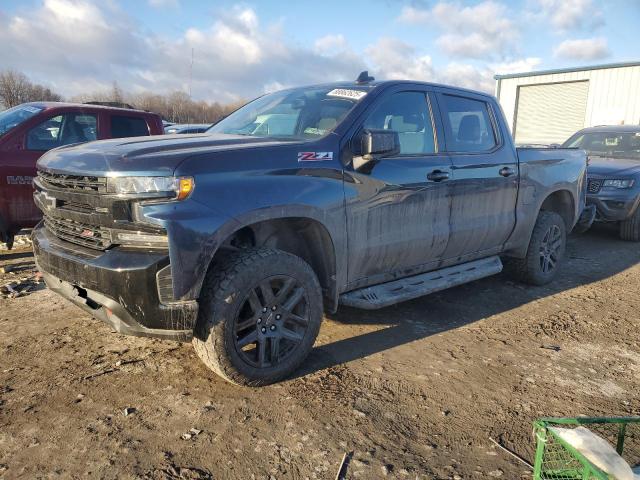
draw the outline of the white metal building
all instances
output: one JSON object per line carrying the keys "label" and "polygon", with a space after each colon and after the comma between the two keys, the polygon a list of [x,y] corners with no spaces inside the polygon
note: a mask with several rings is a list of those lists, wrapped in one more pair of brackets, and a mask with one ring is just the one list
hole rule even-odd
{"label": "white metal building", "polygon": [[523,73],[517,74],[496,75],[496,95],[503,109],[517,144],[538,144],[561,143],[578,130],[588,126],[622,124],[640,124],[640,62],[634,62]]}

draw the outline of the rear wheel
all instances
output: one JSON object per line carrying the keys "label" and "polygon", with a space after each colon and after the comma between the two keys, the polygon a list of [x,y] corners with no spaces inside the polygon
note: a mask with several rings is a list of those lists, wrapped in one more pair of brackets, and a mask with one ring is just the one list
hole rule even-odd
{"label": "rear wheel", "polygon": [[322,297],[320,285],[311,267],[300,258],[282,251],[264,248],[251,249],[237,253],[214,269],[207,277],[200,302],[200,314],[193,341],[196,352],[206,365],[228,381],[236,384],[254,386],[266,385],[280,380],[293,372],[308,355],[317,336],[322,318]]}
{"label": "rear wheel", "polygon": [[640,242],[640,207],[638,207],[633,215],[628,219],[620,223],[619,234],[621,239],[627,241]]}
{"label": "rear wheel", "polygon": [[552,281],[556,276],[566,248],[566,227],[563,219],[559,214],[549,211],[540,211],[529,244],[526,257],[522,259],[509,258],[505,260],[505,269],[520,281],[534,285],[543,285]]}

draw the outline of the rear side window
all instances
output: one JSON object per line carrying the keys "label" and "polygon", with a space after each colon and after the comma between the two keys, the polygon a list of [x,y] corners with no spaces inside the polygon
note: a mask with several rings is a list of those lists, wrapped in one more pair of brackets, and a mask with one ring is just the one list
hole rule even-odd
{"label": "rear side window", "polygon": [[486,102],[464,97],[443,94],[442,96],[445,128],[448,134],[448,150],[455,152],[484,152],[495,148],[497,144],[495,133],[489,112],[489,108]]}
{"label": "rear side window", "polygon": [[144,118],[121,116],[115,115],[111,117],[111,133],[113,138],[135,137],[140,136],[148,136],[150,135],[148,126]]}

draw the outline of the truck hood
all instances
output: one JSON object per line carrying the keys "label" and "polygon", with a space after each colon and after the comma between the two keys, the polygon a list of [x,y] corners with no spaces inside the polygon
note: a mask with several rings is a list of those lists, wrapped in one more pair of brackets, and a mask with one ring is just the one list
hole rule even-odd
{"label": "truck hood", "polygon": [[103,140],[61,147],[47,152],[37,162],[38,169],[54,173],[80,175],[107,176],[111,173],[115,176],[129,175],[134,176],[154,175],[156,176],[171,175],[182,161],[191,156],[210,152],[289,144],[293,142],[268,138],[221,134],[207,134],[185,135],[169,135]]}
{"label": "truck hood", "polygon": [[589,159],[588,170],[588,174],[606,177],[615,176],[621,178],[635,176],[640,176],[640,159],[628,158],[620,158],[600,157],[590,156]]}

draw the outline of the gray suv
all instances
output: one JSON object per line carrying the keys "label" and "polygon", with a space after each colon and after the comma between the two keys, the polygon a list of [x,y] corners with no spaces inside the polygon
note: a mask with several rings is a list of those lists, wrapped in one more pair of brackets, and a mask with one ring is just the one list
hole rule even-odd
{"label": "gray suv", "polygon": [[618,223],[620,237],[624,240],[640,242],[640,210],[638,206],[640,202],[640,125],[629,125],[627,126],[599,126],[580,130],[564,143],[563,147],[584,149],[588,156],[588,175],[587,204],[596,206],[596,221]]}

